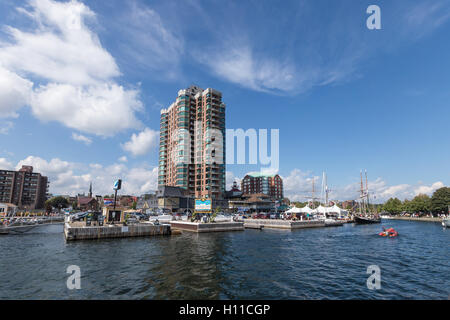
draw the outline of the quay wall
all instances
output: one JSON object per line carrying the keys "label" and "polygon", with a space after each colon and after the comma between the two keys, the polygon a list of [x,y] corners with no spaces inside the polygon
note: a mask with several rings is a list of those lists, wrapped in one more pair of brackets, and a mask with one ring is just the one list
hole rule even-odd
{"label": "quay wall", "polygon": [[411,221],[430,222],[436,222],[440,223],[442,222],[442,218],[438,218],[420,217],[419,218],[413,217],[391,217],[389,218],[385,218],[383,219],[390,220],[400,220]]}
{"label": "quay wall", "polygon": [[266,219],[244,219],[244,226],[253,227],[259,227],[263,226],[265,228],[293,229],[307,228],[320,227],[325,227],[325,223],[320,221],[313,221],[309,220],[297,221],[284,220]]}
{"label": "quay wall", "polygon": [[65,223],[64,230],[64,234],[67,241],[80,240],[88,240],[97,239],[114,238],[137,237],[165,235],[171,235],[171,227],[167,224],[158,225],[146,224],[134,224],[126,226],[118,225],[96,226],[83,227],[79,226],[72,226],[68,223]]}
{"label": "quay wall", "polygon": [[226,222],[204,223],[200,223],[180,221],[171,221],[170,223],[172,228],[175,229],[199,233],[212,232],[238,231],[244,231],[244,223],[240,222]]}

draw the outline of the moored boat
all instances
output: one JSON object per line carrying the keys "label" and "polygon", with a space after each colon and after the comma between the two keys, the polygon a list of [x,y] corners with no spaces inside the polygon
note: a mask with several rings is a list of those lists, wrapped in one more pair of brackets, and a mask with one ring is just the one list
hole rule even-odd
{"label": "moored boat", "polygon": [[373,218],[365,216],[355,216],[354,218],[354,222],[358,224],[370,224],[381,223],[381,219],[379,218],[373,217]]}
{"label": "moored boat", "polygon": [[323,220],[325,224],[325,227],[342,226],[343,226],[344,222],[343,221],[339,221],[334,219],[327,218]]}
{"label": "moored boat", "polygon": [[359,209],[359,215],[354,215],[354,222],[357,224],[370,224],[381,223],[381,219],[379,215],[371,211],[369,203],[369,192],[368,185],[367,172],[365,172],[365,176],[366,184],[365,188],[364,188],[362,176],[362,171],[360,172],[361,182],[360,196]]}
{"label": "moored boat", "polygon": [[153,222],[157,221],[161,223],[167,223],[173,220],[173,216],[170,214],[159,214],[161,215],[154,216],[150,216],[149,221]]}
{"label": "moored boat", "polygon": [[442,223],[442,227],[443,226],[447,228],[450,228],[450,218],[445,218],[447,219],[443,219]]}

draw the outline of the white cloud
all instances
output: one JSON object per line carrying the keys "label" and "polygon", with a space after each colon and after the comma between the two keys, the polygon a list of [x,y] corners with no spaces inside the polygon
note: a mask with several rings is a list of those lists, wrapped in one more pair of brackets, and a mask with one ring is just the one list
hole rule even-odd
{"label": "white cloud", "polygon": [[90,145],[92,143],[92,139],[83,135],[75,133],[72,133],[72,138],[73,140],[82,142],[86,144],[86,145]]}
{"label": "white cloud", "polygon": [[158,137],[158,132],[148,128],[146,128],[138,134],[133,134],[128,142],[122,145],[122,148],[130,153],[135,156],[143,155],[149,152],[152,147],[156,144]]}
{"label": "white cloud", "polygon": [[123,162],[127,162],[128,160],[126,156],[123,156],[119,158],[118,161]]}
{"label": "white cloud", "polygon": [[6,118],[10,117],[14,118],[18,117],[17,111],[28,103],[31,95],[33,83],[2,67],[1,64],[1,57],[0,60],[0,118]]}
{"label": "white cloud", "polygon": [[[377,178],[376,180],[368,182],[369,186],[369,192],[371,196],[371,201],[378,203],[384,202],[390,198],[399,198],[400,200],[411,199],[419,194],[423,194],[432,195],[433,192],[439,188],[444,186],[443,182],[438,182],[427,185],[420,182],[415,185],[405,184],[389,185],[381,178]],[[357,199],[359,193],[360,185],[359,181],[343,187],[333,189],[331,195],[333,199],[345,200],[350,199]]]}
{"label": "white cloud", "polygon": [[0,158],[0,169],[5,170],[12,170],[14,168],[12,163],[10,162],[5,158]]}
{"label": "white cloud", "polygon": [[226,171],[226,179],[225,177],[226,183],[226,190],[230,190],[232,187],[234,182],[236,181],[239,189],[241,189],[241,182],[242,178],[236,177],[233,172],[229,171]]}
{"label": "white cloud", "polygon": [[31,106],[34,115],[43,121],[58,121],[70,128],[85,132],[102,136],[111,136],[116,132],[129,128],[139,127],[141,123],[135,116],[134,111],[141,111],[142,105],[138,98],[138,91],[134,90],[125,90],[123,87],[116,84],[107,84],[83,88],[65,84],[50,84],[39,88],[33,98]]}
{"label": "white cloud", "polygon": [[33,0],[29,1],[32,11],[27,11],[23,8],[18,11],[27,15],[37,24],[37,28],[32,32],[25,32],[15,28],[7,27],[8,34],[14,39],[14,44],[4,46],[0,54],[0,60],[6,65],[16,70],[20,70],[48,80],[52,82],[63,83],[78,85],[96,84],[120,75],[119,70],[112,56],[102,46],[96,34],[90,30],[84,21],[94,18],[95,14],[85,5],[79,1],[59,2],[51,0]]}
{"label": "white cloud", "polygon": [[429,195],[433,193],[436,190],[445,186],[441,181],[434,183],[430,186],[423,185],[419,186],[416,188],[414,190],[415,195],[423,194],[427,194]]}
{"label": "white cloud", "polygon": [[97,163],[92,163],[94,164],[89,164],[90,168],[98,170],[103,168],[103,167],[102,165]]}
{"label": "white cloud", "polygon": [[314,176],[309,173],[298,169],[293,169],[287,177],[282,177],[283,181],[284,196],[288,198],[292,201],[297,201],[304,202],[309,200],[312,196],[312,184],[313,178],[315,185],[315,197],[319,196],[320,185],[318,185],[320,181],[317,176]]}
{"label": "white cloud", "polygon": [[[120,178],[124,181],[121,191],[122,194],[129,194],[138,195],[148,192],[153,191],[157,189],[157,182],[158,168],[135,167],[129,168],[123,164],[114,163],[108,166],[103,166],[99,164],[90,164],[88,165],[65,161],[55,158],[48,161],[42,158],[34,156],[30,156],[25,159],[18,162],[15,168],[18,169],[23,165],[29,165],[33,166],[35,172],[39,172],[49,178],[50,184],[50,193],[55,194],[63,194],[74,195],[88,191],[91,180],[93,184],[94,193],[103,195],[113,193],[112,186],[115,179]],[[0,157],[0,168],[7,165],[12,166],[6,159]]]}
{"label": "white cloud", "polygon": [[[17,110],[24,105],[29,103],[35,116],[42,121],[57,121],[70,128],[101,136],[111,136],[126,129],[140,127],[141,123],[134,114],[144,109],[139,98],[139,90],[126,88],[114,82],[114,78],[120,76],[119,69],[110,53],[102,47],[97,35],[85,24],[88,19],[94,20],[95,14],[84,4],[75,0],[68,2],[58,2],[51,0],[29,0],[30,12],[20,7],[19,11],[31,19],[36,25],[35,29],[29,32],[10,27],[5,28],[11,37],[11,43],[0,43],[0,63],[4,69],[0,69],[0,109],[8,117],[17,116]],[[38,79],[42,84],[31,92],[32,82],[19,76],[19,73]]]}
{"label": "white cloud", "polygon": [[[397,197],[401,200],[407,199],[411,199],[419,194],[425,194],[430,195],[436,190],[444,186],[442,182],[437,182],[427,185],[420,182],[415,185],[406,184],[388,185],[385,180],[380,177],[372,181],[368,181],[369,188],[369,192],[371,196],[371,200],[377,203],[381,203],[391,198]],[[312,194],[312,179],[315,178],[315,197],[321,198],[321,190],[322,182],[320,177],[316,176],[314,177],[311,173],[302,171],[298,169],[293,169],[289,175],[283,178],[284,194],[292,201],[298,201],[303,202],[309,200]],[[329,196],[329,200],[355,200],[359,198],[360,182],[356,181],[350,184],[342,186],[335,186],[329,180],[328,182],[330,191]]]}
{"label": "white cloud", "polygon": [[72,166],[70,162],[60,160],[59,158],[55,158],[48,162],[40,157],[34,156],[29,156],[25,159],[19,161],[15,167],[16,170],[18,170],[24,165],[29,165],[33,166],[34,171],[39,172],[45,172],[45,174],[52,175],[70,170]]}

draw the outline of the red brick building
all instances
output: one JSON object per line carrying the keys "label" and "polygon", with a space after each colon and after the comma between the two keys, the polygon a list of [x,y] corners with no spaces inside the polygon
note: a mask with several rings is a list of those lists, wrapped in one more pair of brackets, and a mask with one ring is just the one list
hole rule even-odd
{"label": "red brick building", "polygon": [[266,175],[259,173],[248,173],[242,180],[241,185],[241,189],[244,194],[264,194],[269,196],[274,199],[283,199],[283,183],[282,179],[278,174],[274,175]]}
{"label": "red brick building", "polygon": [[0,202],[9,203],[16,205],[20,208],[29,209],[40,209],[44,208],[44,204],[47,199],[48,187],[48,178],[39,173],[33,172],[33,166],[23,166],[19,171],[1,170],[0,168]]}

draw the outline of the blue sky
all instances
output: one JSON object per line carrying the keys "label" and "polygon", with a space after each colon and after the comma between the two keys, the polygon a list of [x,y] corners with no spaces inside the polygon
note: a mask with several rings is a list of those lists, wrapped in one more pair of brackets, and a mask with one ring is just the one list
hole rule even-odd
{"label": "blue sky", "polygon": [[[51,178],[51,193],[73,194],[86,191],[92,179],[96,193],[108,193],[116,176],[124,178],[124,192],[140,194],[156,188],[158,147],[159,111],[173,102],[179,89],[194,85],[219,89],[227,106],[226,128],[280,129],[280,174],[284,178],[286,193],[291,199],[304,200],[305,191],[310,189],[311,179],[327,172],[333,199],[355,199],[360,169],[368,169],[370,186],[379,201],[391,197],[410,198],[419,193],[428,193],[450,182],[449,109],[450,60],[449,55],[450,3],[446,1],[282,1],[186,1],[75,1],[71,2],[43,0],[25,1],[0,0],[0,168],[15,168],[23,164],[31,164]],[[368,30],[366,7],[376,3],[381,9],[382,30]],[[259,170],[259,166],[228,165],[227,184],[248,172]]]}

